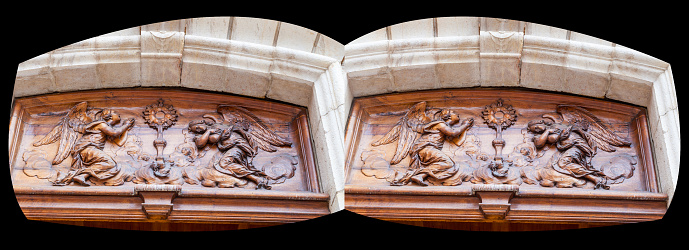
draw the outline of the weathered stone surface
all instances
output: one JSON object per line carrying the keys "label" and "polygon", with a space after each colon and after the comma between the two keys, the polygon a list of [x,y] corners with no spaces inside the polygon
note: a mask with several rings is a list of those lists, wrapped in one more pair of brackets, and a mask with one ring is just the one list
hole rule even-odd
{"label": "weathered stone surface", "polygon": [[299,79],[274,75],[271,79],[270,85],[265,97],[268,98],[292,103],[303,106],[307,106],[311,100],[313,89],[313,82],[306,81]]}
{"label": "weathered stone surface", "polygon": [[230,40],[240,41],[268,46],[272,46],[275,39],[276,30],[278,25],[278,21],[255,18],[241,17],[234,17],[232,24],[232,29],[230,35]]}
{"label": "weathered stone surface", "polygon": [[432,17],[427,19],[423,19],[406,22],[401,23],[390,26],[390,33],[391,35],[390,40],[400,40],[418,38],[429,37],[433,37],[433,21]]}
{"label": "weathered stone surface", "polygon": [[306,52],[312,52],[317,36],[317,32],[307,29],[301,27],[293,24],[282,22],[279,27],[278,37],[275,45],[281,47],[293,49]]}
{"label": "weathered stone surface", "polygon": [[479,34],[479,26],[480,18],[476,17],[440,17],[436,18],[437,32],[437,37],[464,36],[474,36]]}
{"label": "weathered stone surface", "polygon": [[98,76],[101,85],[117,88],[126,87],[133,87],[140,86],[141,78],[141,64],[140,35],[131,35],[132,29],[121,31],[122,36],[118,36],[112,35],[95,37],[95,52],[97,64],[96,69]]}
{"label": "weathered stone surface", "polygon": [[180,82],[182,49],[184,45],[184,33],[172,31],[142,31],[141,38],[141,76],[142,86],[179,86]]}
{"label": "weathered stone surface", "polygon": [[205,18],[192,18],[187,20],[186,27],[185,35],[191,35],[214,38],[223,39],[228,39],[230,28],[231,22],[234,21],[232,17],[207,17]]}
{"label": "weathered stone surface", "polygon": [[[676,184],[676,174],[679,168],[679,130],[676,97],[669,64],[634,50],[600,39],[579,33],[545,25],[504,19],[477,17],[443,17],[407,22],[378,29],[355,40],[345,46],[345,57],[343,63],[352,97],[359,97],[425,89],[478,87],[519,87],[560,92],[605,99],[610,99],[648,107],[652,138],[663,191],[671,195]],[[430,71],[430,65],[434,65],[434,70]]]}
{"label": "weathered stone surface", "polygon": [[482,31],[480,34],[480,60],[481,86],[518,86],[519,82],[521,55],[524,34],[520,32],[488,31]]}
{"label": "weathered stone surface", "polygon": [[180,87],[213,91],[277,100],[307,107],[312,119],[311,134],[319,166],[323,171],[319,178],[330,198],[330,208],[333,213],[344,208],[343,183],[332,178],[341,178],[340,170],[343,157],[343,133],[345,100],[351,97],[344,71],[338,66],[344,55],[344,46],[331,38],[308,29],[287,23],[256,18],[234,17],[214,17],[185,19],[149,24],[110,33],[56,50],[37,57],[19,65],[15,82],[14,97],[44,94],[59,91],[72,91],[104,88],[149,87]]}

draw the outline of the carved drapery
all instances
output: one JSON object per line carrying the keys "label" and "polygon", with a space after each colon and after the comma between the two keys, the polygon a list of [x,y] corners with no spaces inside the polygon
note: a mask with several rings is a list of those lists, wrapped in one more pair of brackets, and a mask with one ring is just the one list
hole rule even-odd
{"label": "carved drapery", "polygon": [[[412,182],[427,187],[426,178],[452,180],[439,185],[460,185],[463,180],[475,183],[498,184],[539,184],[546,187],[581,187],[590,182],[597,188],[609,189],[608,184],[618,184],[633,176],[638,156],[633,153],[623,153],[608,155],[609,163],[600,165],[591,163],[600,150],[613,154],[620,147],[631,147],[628,135],[620,136],[596,116],[583,107],[568,105],[558,105],[555,112],[547,113],[535,117],[522,128],[523,138],[510,137],[518,142],[511,153],[504,158],[502,150],[506,143],[502,136],[504,130],[514,124],[517,119],[517,111],[510,105],[504,104],[501,98],[487,105],[480,115],[487,127],[496,131],[495,136],[491,143],[495,151],[493,158],[477,157],[477,151],[466,151],[466,147],[473,149],[482,142],[477,136],[465,146],[466,132],[472,128],[473,118],[468,116],[461,124],[456,114],[450,109],[442,109],[427,107],[426,102],[420,102],[407,109],[395,126],[381,138],[371,144],[374,148],[397,141],[396,149],[389,163],[385,164],[385,156],[377,154],[372,161],[370,151],[361,152],[362,165],[361,174],[389,180],[392,185],[408,184]],[[443,147],[445,140],[456,146],[456,150],[463,151],[478,164],[478,168],[474,168],[455,153],[453,158],[447,151],[443,152]],[[391,169],[405,157],[409,157],[410,162],[405,173],[395,172]],[[544,158],[545,153],[550,153],[550,158]],[[538,164],[540,159],[546,164]]]}
{"label": "carved drapery", "polygon": [[[348,157],[346,163],[348,209],[370,216],[393,219],[412,217],[433,219],[474,218],[472,212],[460,211],[463,203],[478,205],[484,219],[560,220],[559,216],[536,204],[531,209],[540,213],[550,213],[554,217],[514,217],[523,211],[510,210],[510,200],[523,200],[532,192],[545,192],[549,194],[540,197],[558,198],[581,193],[581,201],[569,200],[595,212],[613,194],[629,198],[631,208],[652,199],[658,206],[657,216],[664,212],[663,199],[659,197],[650,147],[644,109],[628,105],[579,97],[529,91],[485,89],[481,90],[443,90],[396,94],[355,99],[348,127]],[[433,216],[432,207],[455,203],[456,213]],[[615,219],[621,221],[638,219],[631,213]],[[389,210],[383,207],[392,203],[405,209]],[[408,195],[413,195],[426,203],[411,202]],[[474,198],[488,199],[502,198],[481,203]],[[492,189],[482,190],[480,185],[489,185]],[[608,220],[594,216],[591,220]],[[501,186],[509,186],[510,190],[502,190]],[[450,202],[455,199],[466,200]]]}
{"label": "carved drapery", "polygon": [[[164,99],[159,99],[157,103],[140,108],[145,125],[156,130],[156,137],[151,143],[155,149],[155,158],[143,152],[142,139],[133,133],[127,133],[135,124],[135,118],[129,118],[120,126],[119,113],[110,109],[89,107],[86,101],[78,103],[69,110],[49,132],[24,152],[24,170],[27,175],[46,179],[54,185],[61,186],[74,183],[82,186],[99,185],[118,186],[130,181],[139,184],[201,185],[207,187],[244,187],[250,182],[254,183],[256,188],[270,189],[272,184],[279,184],[294,176],[298,162],[297,155],[283,152],[272,158],[259,169],[254,165],[253,160],[258,154],[267,154],[276,152],[278,147],[290,147],[292,142],[276,133],[258,117],[239,105],[218,105],[217,110],[203,115],[196,120],[189,121],[188,125],[180,131],[184,136],[184,140],[175,145],[175,151],[168,155],[163,153],[168,143],[163,135],[163,131],[176,124],[178,117],[177,110],[171,105],[166,105]],[[57,150],[51,163],[40,148],[57,142]],[[123,151],[132,158],[118,157],[118,153],[110,154],[104,150],[108,142],[114,143],[110,149],[115,152]],[[59,170],[62,162],[71,156],[71,164],[68,171]],[[210,150],[213,157],[204,163],[201,159]]]}
{"label": "carved drapery", "polygon": [[[124,197],[139,196],[143,201],[141,210],[130,215],[159,220],[170,218],[177,220],[244,220],[241,214],[248,199],[252,201],[253,218],[270,222],[283,222],[315,217],[328,213],[328,195],[321,193],[311,149],[306,112],[304,108],[261,100],[218,94],[166,89],[88,91],[17,99],[14,109],[18,128],[12,142],[18,150],[11,157],[11,174],[19,202],[27,217],[72,218],[69,216],[103,218],[118,218],[125,212],[109,207],[106,212],[76,204],[98,203],[100,199],[127,199],[122,201],[124,211],[132,200]],[[69,201],[71,209],[65,209],[46,215],[42,206],[50,206],[51,199],[73,194],[98,198]],[[203,208],[210,197],[218,204],[212,208]],[[286,211],[270,214],[277,207],[285,206]],[[227,213],[225,219],[210,214]],[[294,216],[293,211],[302,212],[304,217]],[[183,217],[175,217],[181,213],[192,213]],[[206,211],[209,215],[200,215],[201,211]],[[274,200],[284,200],[276,205]]]}

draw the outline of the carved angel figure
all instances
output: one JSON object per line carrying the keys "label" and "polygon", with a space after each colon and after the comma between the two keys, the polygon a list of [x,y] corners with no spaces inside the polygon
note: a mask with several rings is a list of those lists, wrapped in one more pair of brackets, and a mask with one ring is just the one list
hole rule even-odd
{"label": "carved angel figure", "polygon": [[459,123],[460,119],[455,113],[448,109],[427,108],[426,102],[419,102],[410,108],[392,129],[381,138],[370,145],[377,146],[391,143],[397,141],[396,151],[389,163],[394,166],[408,156],[411,160],[407,172],[391,180],[391,185],[405,185],[411,182],[424,186],[429,185],[427,179],[435,183],[439,182],[445,185],[456,185],[461,184],[461,179],[455,177],[459,170],[452,159],[442,151],[444,141],[448,140],[456,145],[461,146],[465,138],[465,133],[473,124],[473,118],[469,118],[462,121],[459,127],[453,128],[453,126]]}
{"label": "carved angel figure", "polygon": [[541,149],[548,144],[554,145],[558,151],[553,157],[547,167],[565,175],[594,183],[596,188],[610,189],[607,182],[610,178],[602,171],[593,166],[591,161],[599,149],[609,152],[617,151],[615,147],[630,146],[631,142],[617,135],[593,114],[581,107],[566,105],[559,105],[555,113],[543,114],[544,119],[528,122],[528,131],[537,135],[532,139],[536,148]]}
{"label": "carved angel figure", "polygon": [[51,164],[56,165],[61,163],[69,156],[73,156],[73,161],[69,171],[64,176],[61,172],[52,185],[67,185],[73,182],[81,185],[90,186],[89,182],[96,185],[121,185],[129,177],[115,161],[112,157],[103,151],[106,141],[111,140],[119,146],[123,145],[127,137],[126,133],[134,124],[134,118],[127,119],[122,126],[117,128],[115,126],[120,123],[120,115],[109,109],[87,108],[87,102],[82,102],[72,107],[69,111],[45,137],[32,144],[36,147],[53,143],[59,141],[59,148]]}
{"label": "carved angel figure", "polygon": [[270,177],[265,172],[254,167],[253,158],[259,153],[259,149],[268,152],[274,152],[278,150],[274,147],[290,146],[291,142],[273,132],[257,117],[242,107],[220,105],[215,113],[203,115],[207,119],[191,121],[189,125],[189,131],[197,135],[193,140],[198,148],[203,148],[211,144],[216,144],[222,155],[212,160],[210,170],[215,171],[212,178],[207,178],[200,183],[205,186],[214,186],[217,181],[220,187],[242,186],[244,183],[234,183],[224,180],[223,176],[228,176],[240,179],[247,179],[255,183],[257,188],[271,189],[269,182]]}

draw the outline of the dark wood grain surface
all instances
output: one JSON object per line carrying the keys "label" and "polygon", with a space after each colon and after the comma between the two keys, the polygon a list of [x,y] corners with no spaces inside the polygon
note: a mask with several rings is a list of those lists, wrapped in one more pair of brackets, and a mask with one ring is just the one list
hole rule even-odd
{"label": "dark wood grain surface", "polygon": [[[142,113],[148,105],[156,104],[160,100],[174,107],[178,116],[175,124],[162,131],[162,137],[166,142],[162,155],[167,159],[173,159],[179,145],[190,142],[189,121],[201,119],[206,114],[216,112],[220,105],[232,105],[241,107],[259,119],[272,132],[289,141],[290,145],[277,147],[275,152],[259,151],[251,160],[256,169],[270,168],[278,155],[286,155],[294,159],[294,174],[280,183],[272,185],[270,190],[256,188],[256,183],[249,181],[243,186],[231,188],[211,187],[185,182],[181,183],[181,191],[171,199],[172,211],[164,222],[167,229],[172,229],[176,223],[216,223],[232,224],[240,228],[254,227],[249,225],[270,225],[304,220],[328,214],[328,195],[321,192],[313,156],[306,109],[298,106],[250,98],[213,93],[184,90],[147,88],[88,91],[21,98],[15,100],[10,126],[10,170],[17,200],[27,218],[52,221],[58,220],[68,224],[76,224],[72,221],[94,221],[82,225],[98,227],[101,222],[117,228],[126,227],[115,223],[126,221],[144,223],[134,227],[146,230],[159,230],[145,223],[152,222],[142,207],[142,199],[135,189],[138,184],[128,181],[116,186],[86,186],[70,183],[66,186],[54,186],[48,178],[37,178],[42,174],[47,175],[50,167],[57,171],[67,171],[74,160],[71,156],[55,166],[42,166],[34,164],[33,170],[25,167],[36,158],[28,159],[27,152],[41,150],[46,161],[52,160],[59,147],[59,142],[38,146],[31,145],[47,135],[77,103],[87,102],[89,108],[108,108],[120,115],[122,121],[135,118],[134,126],[127,132],[127,144],[118,147],[112,140],[106,141],[103,151],[119,163],[127,162],[129,167],[136,169],[146,168],[150,161],[133,159],[127,152],[139,150],[137,155],[157,156],[153,141],[157,139],[157,131],[146,123]],[[175,167],[201,169],[212,165],[214,155],[220,154],[216,145],[209,145],[193,165]],[[188,224],[179,224],[180,229],[213,228]]]}
{"label": "dark wood grain surface", "polygon": [[[353,103],[345,137],[346,155],[345,165],[346,181],[346,206],[348,210],[376,218],[403,222],[422,221],[416,224],[432,223],[426,221],[486,221],[479,207],[480,200],[472,190],[481,181],[471,182],[469,176],[465,181],[453,186],[434,185],[422,186],[412,182],[403,186],[395,186],[385,179],[376,177],[371,169],[385,168],[385,161],[389,162],[397,148],[395,142],[374,147],[371,143],[379,140],[394,127],[412,106],[420,102],[425,102],[427,107],[450,110],[458,115],[461,120],[474,118],[473,126],[465,132],[468,136],[463,145],[457,146],[446,140],[441,151],[459,165],[466,164],[474,169],[484,167],[494,156],[496,149],[490,142],[496,138],[496,130],[485,123],[481,116],[486,107],[500,99],[515,109],[517,117],[516,122],[502,131],[502,137],[505,141],[503,152],[505,159],[519,155],[515,147],[529,140],[527,125],[530,121],[542,119],[544,114],[555,113],[559,105],[575,106],[588,111],[596,117],[616,135],[625,140],[631,142],[629,146],[618,146],[614,152],[598,150],[591,160],[591,164],[598,168],[607,164],[618,155],[632,161],[633,174],[619,183],[610,184],[608,189],[598,188],[590,181],[579,187],[552,187],[522,182],[518,183],[518,189],[510,200],[505,201],[509,211],[503,221],[519,222],[598,223],[619,223],[659,219],[665,211],[667,195],[659,193],[648,132],[646,112],[644,108],[611,101],[546,92],[509,89],[480,89],[419,91],[415,92],[356,98]],[[542,155],[533,161],[531,167],[544,166],[558,151],[554,144],[547,149],[542,149]],[[411,162],[410,156],[389,168],[403,174]],[[367,166],[364,160],[370,152],[375,152],[380,157],[375,166]],[[466,153],[469,149],[483,153],[488,157],[488,161],[479,161]],[[519,167],[512,165],[509,170],[519,171]]]}

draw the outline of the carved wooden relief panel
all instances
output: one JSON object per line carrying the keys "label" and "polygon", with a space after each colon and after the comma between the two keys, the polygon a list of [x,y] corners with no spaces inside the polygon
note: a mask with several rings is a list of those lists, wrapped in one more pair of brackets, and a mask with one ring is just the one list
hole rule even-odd
{"label": "carved wooden relief panel", "polygon": [[[300,200],[293,197],[322,203],[318,209],[309,206],[310,214],[327,214],[327,196],[320,192],[311,149],[305,108],[253,99],[209,93],[156,89],[144,90],[131,90],[91,91],[78,93],[69,93],[17,99],[11,126],[10,154],[12,181],[21,204],[23,195],[48,193],[88,195],[102,197],[108,193],[128,192],[146,199],[165,192],[176,195],[167,196],[168,201],[175,199],[183,204],[204,204],[208,202],[198,197],[212,198],[214,192],[219,197],[241,197],[254,200],[256,213],[260,213],[261,198],[268,194],[273,199]],[[148,218],[163,204],[162,220],[171,215],[172,203],[149,205]],[[265,203],[266,210],[276,205]],[[287,218],[274,221],[292,220]]]}
{"label": "carved wooden relief panel", "polygon": [[[531,194],[554,199],[573,196],[586,200],[578,205],[584,206],[598,198],[607,199],[612,195],[630,200],[663,201],[663,195],[659,194],[648,136],[645,110],[634,106],[591,99],[550,93],[509,90],[484,89],[480,90],[439,90],[361,98],[355,100],[347,129],[348,157],[345,164],[347,173],[346,204],[348,209],[376,217],[397,219],[410,217],[432,219],[462,218],[517,219],[518,211],[510,212],[510,202],[522,201]],[[422,207],[431,209],[442,202],[446,206],[454,198],[456,211],[430,212]],[[534,213],[546,208],[524,203]],[[415,195],[420,199],[410,203],[410,195]],[[522,219],[537,219],[533,213]],[[385,211],[387,207],[397,207],[397,211]],[[444,195],[448,196],[446,200],[439,199]],[[541,219],[549,217],[540,213]],[[658,204],[658,211],[665,211]]]}

